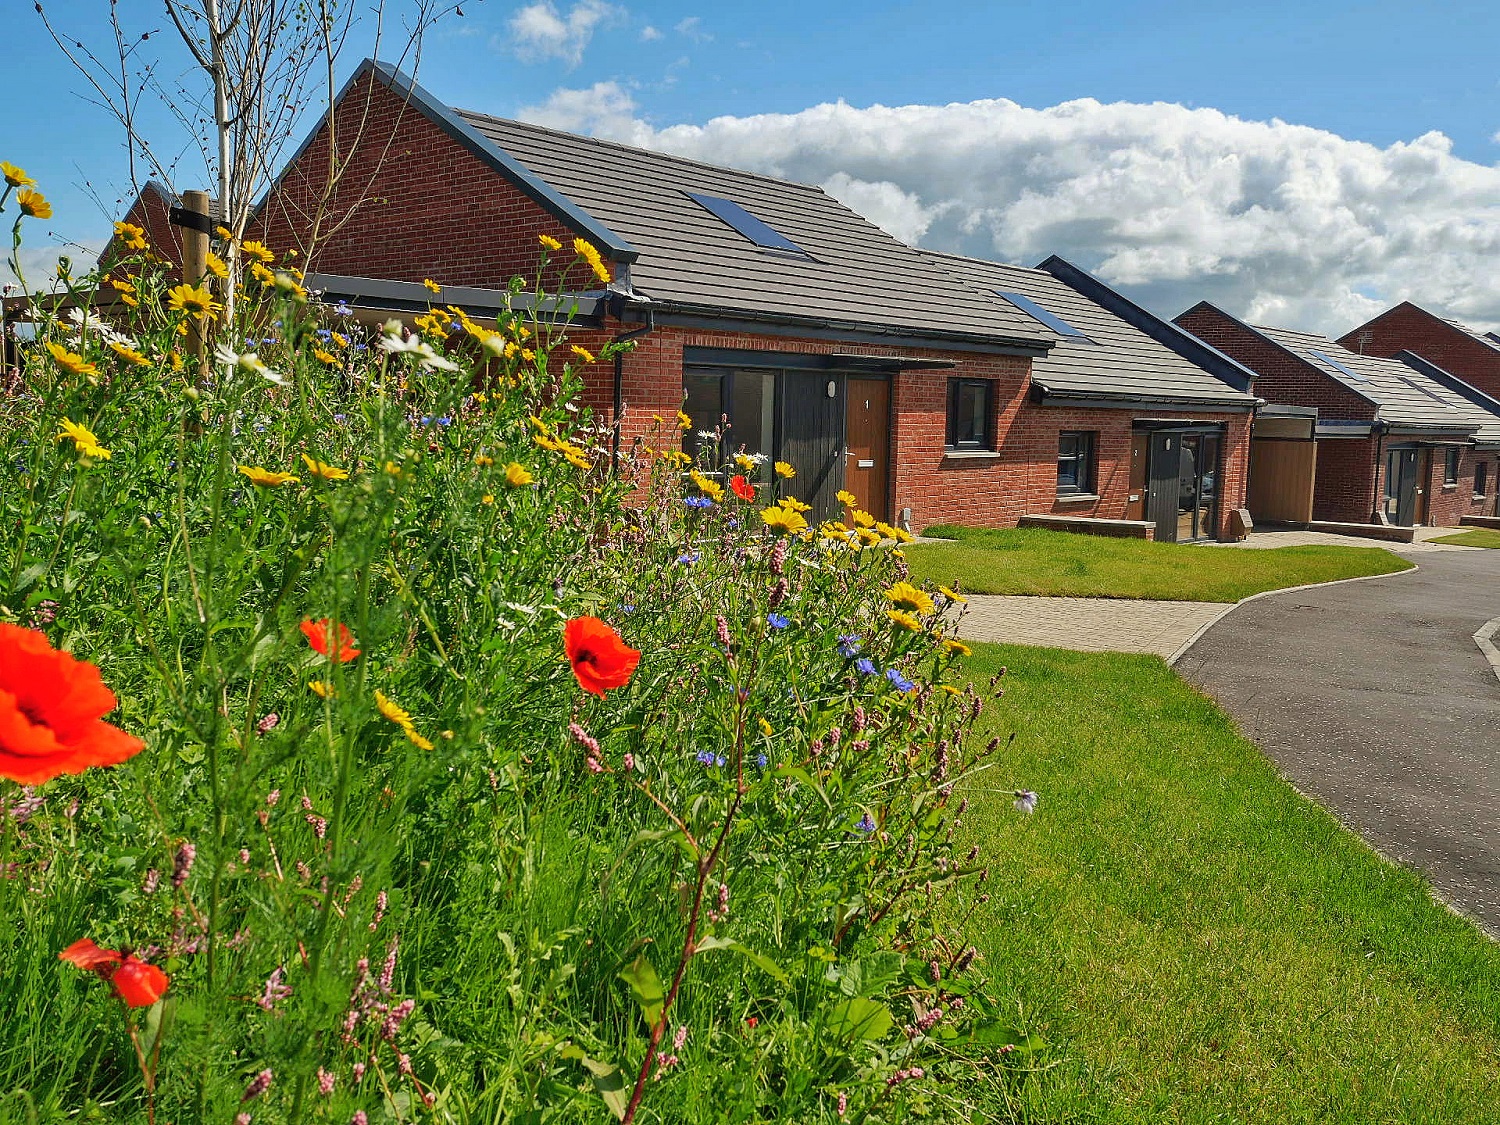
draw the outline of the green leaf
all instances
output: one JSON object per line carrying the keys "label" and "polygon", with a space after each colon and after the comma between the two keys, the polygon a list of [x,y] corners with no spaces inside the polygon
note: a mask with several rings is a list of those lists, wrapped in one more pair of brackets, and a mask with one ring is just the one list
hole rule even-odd
{"label": "green leaf", "polygon": [[974,1026],[965,1038],[967,1042],[990,1047],[1010,1047],[1014,1053],[1030,1054],[1043,1049],[1047,1045],[1041,1037],[995,1021],[985,1021]]}
{"label": "green leaf", "polygon": [[695,944],[695,953],[703,953],[722,949],[738,953],[767,973],[785,987],[791,983],[787,973],[768,957],[744,946],[733,939],[710,936],[698,940]]}
{"label": "green leaf", "polygon": [[645,954],[641,953],[628,967],[620,972],[619,977],[627,983],[640,1006],[646,1023],[652,1027],[660,1020],[664,1003],[665,995],[660,979]]}
{"label": "green leaf", "polygon": [[813,790],[824,802],[827,807],[831,809],[832,804],[824,790],[806,771],[798,767],[786,766],[778,766],[770,772],[775,776],[793,779],[801,782]]}
{"label": "green leaf", "polygon": [[836,1037],[844,1039],[856,1039],[877,1040],[883,1037],[894,1024],[889,1010],[883,1004],[865,997],[854,997],[840,1002],[832,1007],[825,1022],[825,1027]]}
{"label": "green leaf", "polygon": [[628,1097],[624,1076],[619,1067],[586,1057],[580,1059],[584,1067],[589,1070],[595,1088],[607,1106],[617,1119],[623,1120],[628,1102]]}

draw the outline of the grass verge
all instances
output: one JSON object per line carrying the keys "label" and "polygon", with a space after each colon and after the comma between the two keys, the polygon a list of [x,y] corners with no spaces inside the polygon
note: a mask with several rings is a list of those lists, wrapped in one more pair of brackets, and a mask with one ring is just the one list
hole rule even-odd
{"label": "grass verge", "polygon": [[1262,591],[1360,576],[1388,574],[1410,569],[1411,563],[1379,547],[1308,546],[1244,550],[1099,537],[1038,529],[995,530],[942,526],[928,529],[928,534],[954,538],[954,542],[913,544],[905,549],[914,579],[959,586],[966,592],[1017,595],[1082,596],[1218,602],[1233,602]]}
{"label": "grass verge", "polygon": [[[993,780],[971,784],[965,828],[1003,861],[992,868],[991,899],[974,918],[975,940],[993,977],[1033,1030],[1051,1044],[1037,1068],[1010,1090],[1009,1114],[1029,1122],[1463,1122],[1492,1120],[1500,1093],[1500,946],[1432,900],[1419,876],[1384,861],[1288,784],[1213,702],[1186,685],[1157,658],[977,644],[965,672],[979,682],[1007,664],[1006,696],[987,709],[975,738],[1017,732]],[[1041,802],[1031,818],[1011,810],[1010,783],[1037,790]]]}
{"label": "grass verge", "polygon": [[1484,528],[1478,528],[1431,539],[1430,542],[1489,548],[1500,548],[1500,531]]}

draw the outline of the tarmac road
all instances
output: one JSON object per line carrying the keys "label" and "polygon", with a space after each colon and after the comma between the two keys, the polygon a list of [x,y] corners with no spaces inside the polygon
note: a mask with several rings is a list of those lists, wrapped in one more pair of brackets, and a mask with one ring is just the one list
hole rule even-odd
{"label": "tarmac road", "polygon": [[1500,680],[1471,637],[1486,621],[1500,616],[1500,549],[1414,554],[1419,571],[1260,598],[1240,606],[1214,625],[1176,663],[1178,672],[1217,700],[1290,780],[1389,858],[1423,871],[1443,899],[1500,938]]}

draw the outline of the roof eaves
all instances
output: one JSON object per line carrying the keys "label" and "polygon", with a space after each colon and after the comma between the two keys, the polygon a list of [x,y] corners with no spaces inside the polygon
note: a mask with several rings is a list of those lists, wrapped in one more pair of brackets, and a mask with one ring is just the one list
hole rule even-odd
{"label": "roof eaves", "polygon": [[1404,349],[1393,357],[1449,390],[1459,395],[1480,408],[1500,418],[1500,401],[1414,352]]}
{"label": "roof eaves", "polygon": [[1051,387],[1033,376],[1032,383],[1042,404],[1063,404],[1081,406],[1092,404],[1110,406],[1163,406],[1181,409],[1194,408],[1209,411],[1243,412],[1254,409],[1260,400],[1252,394],[1241,392],[1231,392],[1221,396],[1178,396],[1145,392],[1114,391],[1105,389],[1084,391]]}
{"label": "roof eaves", "polygon": [[1181,327],[1151,313],[1108,286],[1092,275],[1057,255],[1052,255],[1036,266],[1178,355],[1240,391],[1250,392],[1256,375],[1251,370]]}

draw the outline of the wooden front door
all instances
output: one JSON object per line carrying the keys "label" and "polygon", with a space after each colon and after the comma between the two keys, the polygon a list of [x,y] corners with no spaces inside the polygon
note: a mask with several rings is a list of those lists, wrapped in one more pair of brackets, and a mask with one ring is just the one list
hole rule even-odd
{"label": "wooden front door", "polygon": [[846,384],[846,439],[844,455],[844,487],[857,498],[859,506],[879,520],[888,521],[887,491],[888,486],[890,384],[888,380],[849,377]]}
{"label": "wooden front door", "polygon": [[1142,520],[1146,518],[1146,498],[1148,487],[1149,435],[1144,432],[1135,432],[1132,436],[1128,499],[1124,518],[1132,520]]}

